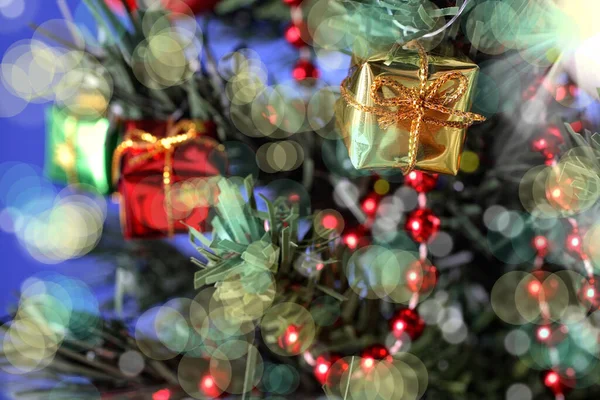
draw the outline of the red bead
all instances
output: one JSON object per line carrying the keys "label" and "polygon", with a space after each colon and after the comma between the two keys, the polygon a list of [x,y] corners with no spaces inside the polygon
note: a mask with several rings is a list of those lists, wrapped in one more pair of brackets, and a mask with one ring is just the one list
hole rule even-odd
{"label": "red bead", "polygon": [[368,358],[369,357],[374,359],[375,360],[381,360],[385,359],[389,356],[389,352],[385,346],[379,344],[375,344],[368,347],[364,349],[361,356],[364,358]]}
{"label": "red bead", "polygon": [[561,394],[562,392],[562,388],[560,375],[556,372],[552,371],[548,371],[544,376],[543,381],[545,386],[549,388],[555,394]]}
{"label": "red bead", "polygon": [[579,88],[573,83],[568,83],[570,84],[563,85],[556,87],[555,94],[555,98],[557,102],[565,101],[569,101],[577,97],[579,92]]}
{"label": "red bead", "polygon": [[327,214],[322,217],[321,223],[324,228],[328,230],[331,229],[335,229],[338,227],[339,223],[338,219],[335,215],[331,214]]}
{"label": "red bead", "polygon": [[560,151],[559,148],[560,144],[564,142],[560,131],[556,126],[551,126],[546,133],[536,138],[532,141],[531,146],[532,150],[536,152],[540,152],[546,159],[546,163],[549,164],[556,158]]}
{"label": "red bead", "polygon": [[[563,191],[560,186],[546,186],[546,198],[551,205],[556,209],[568,210],[569,208],[568,202],[569,201],[565,201],[565,197]],[[568,195],[566,199],[568,200]],[[549,165],[551,164],[546,163]]]}
{"label": "red bead", "polygon": [[554,142],[552,143],[560,144],[564,143],[564,139],[562,135],[562,133],[559,127],[555,125],[551,125],[547,127],[546,134],[547,132],[549,138]]}
{"label": "red bead", "polygon": [[[117,13],[122,14],[125,10],[121,1],[122,0],[105,0],[105,3],[110,7],[113,12]],[[137,1],[135,0],[126,0],[125,3],[126,3],[128,8],[133,11],[137,10]]]}
{"label": "red bead", "polygon": [[343,373],[347,370],[348,366],[346,362],[342,360],[340,355],[335,353],[328,356],[324,356],[322,355],[317,358],[313,371],[316,378],[322,385],[326,383],[332,384],[339,381]]}
{"label": "red bead", "polygon": [[582,239],[580,235],[576,232],[573,232],[567,236],[566,241],[566,247],[568,251],[574,254],[579,256],[581,255],[582,243]]}
{"label": "red bead", "polygon": [[358,246],[359,240],[358,236],[356,234],[350,233],[344,237],[344,242],[349,249],[354,250]]}
{"label": "red bead", "polygon": [[575,121],[570,123],[571,128],[577,133],[581,133],[579,132],[583,129],[583,125],[582,121]]}
{"label": "red bead", "polygon": [[523,98],[526,100],[530,100],[530,99],[534,98],[541,89],[541,87],[544,82],[544,78],[543,77],[535,79],[534,83],[529,86],[523,94]]}
{"label": "red bead", "polygon": [[549,274],[545,271],[540,269],[533,272],[528,276],[526,278],[527,282],[525,284],[528,293],[532,298],[537,299],[542,295],[546,298],[546,287],[544,287],[543,283]]}
{"label": "red bead", "polygon": [[588,309],[593,310],[600,308],[600,281],[593,279],[586,280],[579,290],[578,293],[578,297],[581,304]]}
{"label": "red bead", "polygon": [[546,237],[541,235],[540,235],[533,237],[532,244],[536,251],[539,256],[544,257],[547,255],[549,246],[548,241]]}
{"label": "red bead", "polygon": [[418,209],[410,213],[406,221],[405,228],[414,241],[421,243],[427,242],[430,239],[438,232],[440,225],[440,219],[429,209]]}
{"label": "red bead", "polygon": [[218,397],[222,393],[216,383],[214,378],[210,374],[206,374],[208,375],[203,376],[200,381],[198,385],[199,391],[209,398],[214,398]]}
{"label": "red bead", "polygon": [[537,340],[544,343],[548,341],[550,339],[552,332],[550,327],[548,326],[542,326],[537,328],[536,335]]}
{"label": "red bead", "polygon": [[295,80],[300,81],[309,78],[313,78],[315,79],[319,77],[319,71],[314,65],[311,61],[300,59],[296,64],[294,68],[292,73]]}
{"label": "red bead", "polygon": [[560,325],[554,326],[549,324],[540,326],[536,329],[536,337],[537,341],[548,346],[556,346],[565,339],[568,332],[568,328],[564,325]]}
{"label": "red bead", "polygon": [[291,353],[298,353],[301,348],[300,334],[301,328],[295,325],[289,325],[285,332],[279,337],[278,341],[279,347]]}
{"label": "red bead", "polygon": [[373,357],[369,356],[363,356],[361,362],[361,367],[366,371],[368,371],[372,369],[375,365],[375,360]]}
{"label": "red bead", "polygon": [[161,389],[157,391],[152,394],[152,400],[170,400],[171,396],[171,392],[170,390],[165,388],[166,389]]}
{"label": "red bead", "polygon": [[413,292],[426,293],[432,290],[436,284],[439,276],[439,272],[437,268],[427,262],[415,261],[408,269],[406,273],[406,280],[408,288]]}
{"label": "red bead", "polygon": [[283,0],[283,3],[291,7],[297,7],[301,5],[303,1],[304,0]]}
{"label": "red bead", "polygon": [[321,384],[325,384],[329,370],[331,366],[331,362],[323,357],[321,356],[317,358],[316,363],[314,369],[314,374],[316,378]]}
{"label": "red bead", "polygon": [[377,201],[375,198],[369,197],[363,201],[362,206],[363,211],[368,214],[374,214],[377,209]]}
{"label": "red bead", "polygon": [[543,382],[546,387],[551,390],[554,395],[565,394],[569,392],[574,388],[575,384],[575,378],[560,374],[556,371],[551,370],[544,373],[543,378]]}
{"label": "red bead", "polygon": [[544,151],[542,151],[542,155],[544,156],[545,160],[545,164],[549,166],[553,163],[559,154],[559,150],[556,148],[551,148],[553,149],[548,149]]}
{"label": "red bead", "polygon": [[533,279],[528,283],[527,288],[529,295],[534,298],[538,298],[542,290],[542,283],[536,279]]}
{"label": "red bead", "polygon": [[531,147],[533,151],[540,152],[546,151],[548,149],[552,146],[551,142],[548,138],[544,137],[538,137],[532,141]]}
{"label": "red bead", "polygon": [[391,328],[393,333],[396,337],[400,337],[404,334],[406,334],[413,340],[418,339],[422,334],[425,328],[425,323],[416,311],[407,308],[399,311],[391,320]]}
{"label": "red bead", "polygon": [[405,184],[411,187],[420,193],[425,193],[431,191],[435,187],[437,182],[438,176],[437,174],[428,174],[420,171],[413,170],[409,174],[405,176],[404,181]]}
{"label": "red bead", "polygon": [[291,23],[286,29],[284,35],[288,43],[297,48],[300,48],[306,46],[306,44],[302,37],[302,33],[301,28]]}
{"label": "red bead", "polygon": [[560,278],[542,269],[538,269],[524,278],[523,287],[526,289],[529,296],[534,299],[542,300],[548,301],[554,299],[558,292],[559,294],[562,287]]}
{"label": "red bead", "polygon": [[389,357],[389,352],[386,347],[377,344],[368,347],[364,349],[361,355],[361,368],[367,372],[371,370],[375,366],[376,360],[383,360]]}

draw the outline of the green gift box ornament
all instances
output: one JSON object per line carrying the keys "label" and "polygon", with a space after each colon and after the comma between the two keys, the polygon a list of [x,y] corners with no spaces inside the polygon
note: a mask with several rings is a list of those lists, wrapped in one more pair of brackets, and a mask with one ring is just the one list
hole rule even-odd
{"label": "green gift box ornament", "polygon": [[89,185],[102,194],[109,194],[111,187],[110,171],[112,155],[117,143],[117,135],[110,128],[110,122],[107,118],[91,119],[80,118],[56,106],[47,110],[47,135],[45,173],[48,178],[57,183]]}

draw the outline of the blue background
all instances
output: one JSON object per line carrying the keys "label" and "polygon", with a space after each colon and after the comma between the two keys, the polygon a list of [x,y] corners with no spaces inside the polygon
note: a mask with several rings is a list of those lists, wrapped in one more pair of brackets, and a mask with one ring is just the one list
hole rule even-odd
{"label": "blue background", "polygon": [[[66,275],[85,277],[87,271],[92,267],[89,260],[83,259],[56,265],[45,265],[35,260],[23,249],[14,235],[0,230],[0,262],[2,273],[0,281],[0,299],[1,315],[5,315],[9,307],[15,305],[18,301],[17,292],[22,282],[30,276],[40,272],[54,270]],[[12,161],[30,164],[41,169],[44,161],[45,145],[44,111],[47,105],[43,104],[30,104],[23,112],[12,118],[0,118],[0,164]],[[23,15],[19,18],[12,20],[6,18],[0,13],[0,54],[4,55],[11,45],[20,40],[31,38],[33,32],[27,23],[32,22],[39,25],[45,21],[62,17],[56,2],[45,0],[25,0],[27,5]],[[71,9],[75,9],[80,6],[81,0],[68,0]],[[6,399],[13,398],[0,392],[0,399]],[[11,380],[12,376],[3,376],[3,380]]]}

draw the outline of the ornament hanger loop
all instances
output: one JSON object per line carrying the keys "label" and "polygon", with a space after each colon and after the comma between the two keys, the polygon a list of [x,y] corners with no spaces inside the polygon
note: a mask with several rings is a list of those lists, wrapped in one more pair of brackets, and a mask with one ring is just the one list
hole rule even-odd
{"label": "ornament hanger loop", "polygon": [[[427,38],[435,36],[444,31],[452,25],[461,15],[470,1],[471,0],[464,0],[463,4],[460,7],[457,13],[448,21],[443,26],[436,30],[428,33],[422,36],[423,38]],[[394,20],[393,23],[398,27],[404,31],[411,31],[415,32],[419,31],[416,28],[402,25],[399,21]],[[389,15],[394,15],[391,9],[386,7],[387,11]],[[381,0],[377,2],[381,4]]]}

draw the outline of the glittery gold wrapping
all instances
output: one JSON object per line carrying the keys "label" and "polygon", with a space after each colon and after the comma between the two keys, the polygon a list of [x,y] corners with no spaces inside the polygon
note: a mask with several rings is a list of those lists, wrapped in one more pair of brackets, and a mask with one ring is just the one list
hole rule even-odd
{"label": "glittery gold wrapping", "polygon": [[[384,129],[378,123],[378,115],[357,109],[341,97],[336,104],[336,113],[337,123],[349,152],[350,158],[355,168],[362,169],[405,168],[407,164],[411,122],[406,120]],[[420,63],[419,53],[401,49],[390,59],[387,54],[376,55],[355,64],[347,81],[347,88],[357,102],[368,107],[376,105],[371,95],[371,86],[378,77],[391,78],[408,88],[415,88],[419,86],[418,72]],[[415,168],[420,170],[454,175],[458,172],[466,128],[459,128],[437,125],[425,122],[420,131]],[[464,95],[448,106],[456,111],[469,111],[474,87],[479,68],[471,60],[428,55],[429,68],[428,85],[447,72],[457,72],[464,75],[468,81],[468,87]],[[439,120],[456,121],[458,117],[445,115],[437,111],[427,110],[424,116]],[[451,90],[458,82],[449,80],[442,86],[441,91]],[[384,86],[382,93],[384,98],[392,98],[398,95]]]}

